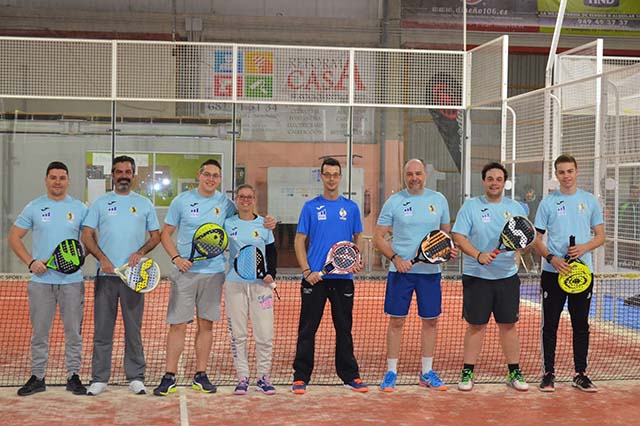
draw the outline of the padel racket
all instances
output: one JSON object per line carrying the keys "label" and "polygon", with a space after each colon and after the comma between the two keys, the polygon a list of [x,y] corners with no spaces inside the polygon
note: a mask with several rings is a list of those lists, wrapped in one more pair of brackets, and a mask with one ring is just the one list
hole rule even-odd
{"label": "padel racket", "polygon": [[357,246],[352,241],[341,241],[334,244],[329,251],[327,255],[325,264],[319,274],[321,276],[325,274],[347,274],[352,273],[357,266],[361,261],[361,255]]}
{"label": "padel racket", "polygon": [[[579,258],[571,259],[568,254],[564,259],[568,262],[572,269],[568,274],[564,274],[560,273],[558,276],[558,283],[561,289],[567,293],[572,294],[578,294],[583,292],[588,289],[592,282],[592,275],[588,266]],[[575,236],[571,234],[569,246],[575,246]]]}
{"label": "padel racket", "polygon": [[66,274],[71,274],[76,272],[80,269],[84,262],[84,252],[82,246],[78,240],[72,239],[66,239],[59,243],[56,247],[53,253],[45,264],[47,268]]}
{"label": "padel racket", "polygon": [[442,230],[433,230],[423,238],[418,249],[415,257],[410,261],[413,264],[420,262],[435,264],[443,263],[447,261],[451,258],[451,251],[454,247],[454,244],[450,236]]}
{"label": "padel racket", "polygon": [[496,254],[507,251],[513,251],[525,249],[535,241],[536,235],[536,231],[532,223],[526,217],[520,216],[511,216],[503,228],[500,237],[500,241],[494,252]]}
{"label": "padel racket", "polygon": [[198,228],[193,236],[191,253],[188,260],[191,262],[209,259],[219,256],[224,252],[228,244],[228,238],[226,233],[222,227],[213,223],[205,223]]}
{"label": "padel racket", "polygon": [[158,264],[150,258],[143,258],[135,266],[131,267],[127,264],[125,264],[116,269],[115,272],[129,288],[139,293],[146,293],[151,291],[156,288],[160,280],[160,269]]}
{"label": "padel racket", "polygon": [[240,277],[249,280],[263,279],[266,275],[266,262],[264,254],[257,246],[247,245],[240,249],[233,263],[234,268]]}
{"label": "padel racket", "polygon": [[[242,247],[234,260],[234,269],[238,274],[242,278],[249,280],[263,279],[267,274],[265,257],[262,251],[257,247],[251,245],[247,245]],[[275,281],[269,284],[270,287],[275,293],[279,300],[280,298],[279,294],[276,288],[276,283]]]}

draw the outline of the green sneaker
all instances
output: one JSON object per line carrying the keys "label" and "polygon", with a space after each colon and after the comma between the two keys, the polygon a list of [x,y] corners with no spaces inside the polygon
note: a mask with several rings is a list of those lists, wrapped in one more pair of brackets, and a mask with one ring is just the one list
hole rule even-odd
{"label": "green sneaker", "polygon": [[519,391],[527,391],[529,387],[522,374],[520,369],[516,367],[516,369],[508,373],[506,380],[507,385],[510,386]]}
{"label": "green sneaker", "polygon": [[458,384],[458,389],[461,391],[471,391],[473,387],[473,383],[474,373],[472,370],[468,369],[463,369],[461,374],[461,378]]}

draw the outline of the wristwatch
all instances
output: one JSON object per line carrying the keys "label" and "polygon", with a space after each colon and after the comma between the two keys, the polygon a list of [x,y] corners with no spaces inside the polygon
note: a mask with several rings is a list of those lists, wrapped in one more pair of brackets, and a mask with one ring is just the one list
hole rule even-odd
{"label": "wristwatch", "polygon": [[551,253],[549,254],[544,258],[546,259],[548,263],[551,263],[551,259],[555,256]]}

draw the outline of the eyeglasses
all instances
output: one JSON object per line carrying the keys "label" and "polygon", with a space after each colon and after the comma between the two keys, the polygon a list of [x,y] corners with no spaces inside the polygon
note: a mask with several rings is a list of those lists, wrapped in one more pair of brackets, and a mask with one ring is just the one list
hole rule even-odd
{"label": "eyeglasses", "polygon": [[331,173],[325,172],[321,174],[328,179],[337,179],[342,175],[339,173]]}
{"label": "eyeglasses", "polygon": [[254,199],[254,196],[250,195],[239,195],[235,198],[242,200],[250,200]]}
{"label": "eyeglasses", "polygon": [[210,173],[205,171],[200,174],[205,178],[210,179],[210,178],[214,179],[218,179],[222,176],[220,174],[216,173]]}

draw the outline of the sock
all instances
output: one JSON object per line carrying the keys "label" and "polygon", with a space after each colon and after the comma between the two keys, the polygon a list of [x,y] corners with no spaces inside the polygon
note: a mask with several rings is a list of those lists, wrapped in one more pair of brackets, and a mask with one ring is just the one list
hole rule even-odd
{"label": "sock", "polygon": [[510,373],[517,369],[519,369],[519,364],[517,363],[515,364],[508,364],[508,368]]}
{"label": "sock", "polygon": [[388,365],[387,371],[391,371],[397,374],[397,368],[398,360],[397,358],[395,359],[387,359],[387,367]]}
{"label": "sock", "polygon": [[165,375],[171,376],[171,378],[175,378],[175,373],[171,372],[165,372]]}
{"label": "sock", "polygon": [[422,357],[422,374],[425,374],[432,370],[433,358],[434,357]]}
{"label": "sock", "polygon": [[472,373],[474,370],[474,364],[465,364],[467,363],[463,364],[463,369],[466,369],[471,371]]}

